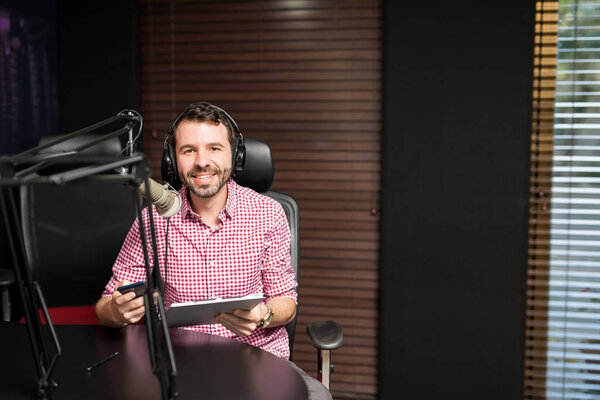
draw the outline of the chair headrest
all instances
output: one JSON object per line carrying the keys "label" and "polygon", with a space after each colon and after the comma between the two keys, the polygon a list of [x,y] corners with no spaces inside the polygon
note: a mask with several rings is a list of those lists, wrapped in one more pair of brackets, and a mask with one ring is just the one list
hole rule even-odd
{"label": "chair headrest", "polygon": [[239,185],[248,187],[260,193],[265,192],[270,188],[273,181],[274,173],[274,168],[271,150],[268,144],[262,140],[245,138],[244,140],[245,148],[245,161],[244,168],[241,172],[237,172],[234,179]]}
{"label": "chair headrest", "polygon": [[[121,142],[117,136],[80,151],[82,155],[93,156],[118,156],[122,149]],[[102,134],[87,133],[82,135],[74,137],[43,150],[39,153],[49,153],[63,151],[68,151],[102,137]],[[39,145],[43,145],[58,138],[63,135],[48,135],[40,137]]]}
{"label": "chair headrest", "polygon": [[[39,171],[39,175],[48,175],[63,172],[75,168],[83,167],[95,162],[105,162],[117,156],[121,153],[122,147],[121,141],[117,136],[104,141],[100,142],[79,152],[78,154],[64,158],[57,159],[48,166]],[[71,138],[63,142],[58,143],[48,148],[41,150],[40,153],[49,153],[69,151],[84,145],[102,137],[102,134],[92,133],[87,133],[82,135]],[[44,145],[58,138],[63,135],[49,135],[40,137],[39,145]]]}

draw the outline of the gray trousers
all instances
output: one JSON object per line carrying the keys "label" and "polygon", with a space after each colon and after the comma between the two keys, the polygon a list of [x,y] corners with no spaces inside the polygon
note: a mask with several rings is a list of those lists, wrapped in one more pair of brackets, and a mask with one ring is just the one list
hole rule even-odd
{"label": "gray trousers", "polygon": [[309,395],[309,400],[332,400],[331,394],[327,388],[320,382],[316,379],[310,376],[296,365],[296,364],[288,360],[285,360],[298,372],[305,384]]}

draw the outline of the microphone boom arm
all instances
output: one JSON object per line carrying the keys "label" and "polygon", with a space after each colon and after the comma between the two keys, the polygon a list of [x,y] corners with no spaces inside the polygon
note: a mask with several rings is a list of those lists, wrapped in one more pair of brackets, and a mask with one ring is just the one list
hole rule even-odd
{"label": "microphone boom arm", "polygon": [[[136,186],[136,202],[140,226],[143,227],[140,209],[142,202],[138,184],[143,179],[148,183],[150,169],[145,155],[134,152],[133,126],[138,123],[141,132],[142,116],[134,110],[124,110],[114,116],[13,156],[0,157],[0,215],[10,233],[9,248],[24,310],[26,323],[35,364],[38,375],[38,397],[49,398],[51,390],[58,385],[53,381],[52,375],[56,362],[62,351],[40,288],[33,279],[23,245],[24,233],[17,217],[18,211],[15,203],[13,190],[25,185],[32,185],[48,183],[62,184],[81,179],[117,179]],[[156,248],[156,234],[152,218],[152,211],[149,210],[150,220],[151,250],[147,245],[145,234],[141,234],[145,253],[145,267],[149,283],[145,296],[145,304],[152,304],[147,309],[148,316],[146,325],[151,361],[154,372],[160,382],[162,399],[176,399],[178,395],[175,389],[175,378],[177,373],[160,290],[160,270]],[[129,131],[126,157],[99,160],[85,158],[89,165],[46,176],[40,176],[34,173],[61,160],[75,155],[87,148]],[[128,121],[124,127],[79,146],[65,151],[45,153],[40,152],[53,146],[120,120]],[[46,348],[37,307],[42,307],[57,353],[50,359]],[[148,255],[150,250],[153,258],[154,270],[151,276]],[[119,169],[120,175],[98,175],[98,174]],[[128,166],[135,166],[131,174]],[[151,301],[156,294],[158,302]],[[18,166],[25,169],[17,171]]]}
{"label": "microphone boom arm", "polygon": [[[68,140],[96,130],[119,120],[124,119],[129,122],[141,122],[142,118],[140,114],[133,110],[123,110],[116,115],[73,132],[61,136],[42,145],[39,145],[11,157],[14,161],[19,162],[25,157],[36,153]],[[94,145],[109,138],[108,137],[103,137],[95,141]]]}

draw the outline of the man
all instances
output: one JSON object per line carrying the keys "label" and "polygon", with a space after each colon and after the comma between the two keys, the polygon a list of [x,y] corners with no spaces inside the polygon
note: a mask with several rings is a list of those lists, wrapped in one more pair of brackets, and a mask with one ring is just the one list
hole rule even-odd
{"label": "man", "polygon": [[[167,309],[172,303],[242,296],[263,292],[268,299],[248,312],[240,310],[216,316],[214,325],[194,326],[194,330],[234,338],[264,349],[280,357],[289,358],[289,343],[284,326],[294,318],[296,310],[296,284],[289,254],[289,231],[285,214],[276,201],[236,184],[232,178],[232,148],[239,136],[228,116],[219,109],[206,103],[194,103],[177,119],[167,140],[172,142],[179,177],[183,185],[180,191],[182,198],[182,209],[168,221],[154,212],[161,272],[165,285],[165,305]],[[135,298],[133,293],[122,294],[114,288],[133,282],[145,280],[144,261],[137,220],[130,231],[113,268],[113,275],[96,307],[96,313],[101,324],[116,327],[134,323],[144,316],[143,297]],[[143,217],[149,231],[147,209]],[[164,263],[165,250],[168,258]]]}
{"label": "man", "polygon": [[[176,160],[177,174],[183,185],[180,191],[182,202],[181,210],[169,219],[163,218],[153,209],[161,274],[165,285],[165,308],[173,303],[242,296],[263,292],[267,300],[249,311],[238,310],[217,315],[213,324],[186,328],[232,338],[261,348],[283,358],[289,358],[289,340],[284,326],[295,317],[297,300],[295,275],[290,263],[290,235],[285,213],[276,201],[236,184],[231,177],[237,155],[232,150],[240,134],[234,121],[220,109],[207,103],[192,103],[174,122],[167,140]],[[100,323],[107,326],[119,327],[138,322],[145,313],[142,297],[135,298],[134,292],[122,294],[115,288],[134,282],[145,280],[144,260],[140,238],[138,220],[132,227],[113,267],[113,274],[95,308]],[[311,399],[332,399],[329,391],[319,382],[291,363],[305,382]],[[143,215],[146,232],[150,231],[146,208]]]}

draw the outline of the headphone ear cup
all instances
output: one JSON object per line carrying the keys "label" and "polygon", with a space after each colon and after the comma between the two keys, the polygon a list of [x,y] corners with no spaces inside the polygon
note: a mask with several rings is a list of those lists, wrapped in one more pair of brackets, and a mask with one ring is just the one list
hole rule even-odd
{"label": "headphone ear cup", "polygon": [[236,140],[235,149],[233,160],[233,173],[240,172],[244,169],[245,161],[245,155],[246,151],[243,137]]}
{"label": "headphone ear cup", "polygon": [[163,146],[163,152],[161,164],[161,175],[163,182],[170,184],[174,189],[178,190],[181,188],[182,184],[179,178],[175,154],[173,145],[166,139]]}

